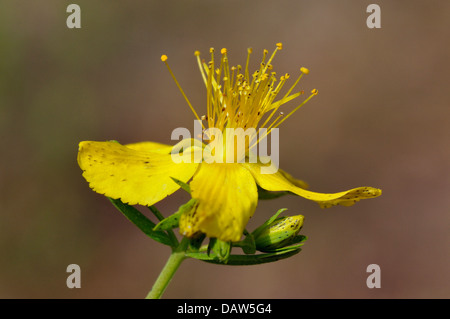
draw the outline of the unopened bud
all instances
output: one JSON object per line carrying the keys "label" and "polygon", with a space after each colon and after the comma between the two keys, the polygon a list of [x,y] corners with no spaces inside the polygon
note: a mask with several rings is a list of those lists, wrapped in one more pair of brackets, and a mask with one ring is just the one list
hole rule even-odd
{"label": "unopened bud", "polygon": [[216,238],[211,238],[208,247],[208,255],[211,249],[212,250],[218,258],[221,261],[226,263],[230,255],[231,249],[231,242],[225,242],[220,240]]}
{"label": "unopened bud", "polygon": [[277,249],[282,248],[289,245],[294,242],[300,230],[303,225],[304,216],[300,215],[295,215],[297,216],[281,217],[276,219],[255,234],[255,241],[256,249],[260,251],[266,252],[273,251]]}

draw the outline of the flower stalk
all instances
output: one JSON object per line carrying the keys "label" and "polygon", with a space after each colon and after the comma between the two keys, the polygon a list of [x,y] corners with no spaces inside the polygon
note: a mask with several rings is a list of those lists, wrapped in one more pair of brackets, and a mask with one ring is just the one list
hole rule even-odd
{"label": "flower stalk", "polygon": [[150,292],[147,294],[146,299],[160,299],[174,275],[183,261],[187,258],[186,254],[186,250],[188,246],[189,241],[187,238],[183,238],[181,242],[177,248],[172,252],[164,267],[155,282]]}

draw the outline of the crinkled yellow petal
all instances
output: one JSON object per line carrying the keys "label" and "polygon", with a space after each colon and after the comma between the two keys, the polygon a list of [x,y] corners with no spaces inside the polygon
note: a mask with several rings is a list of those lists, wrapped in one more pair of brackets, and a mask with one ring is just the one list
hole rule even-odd
{"label": "crinkled yellow petal", "polygon": [[139,143],[126,144],[125,146],[129,148],[131,148],[138,151],[148,151],[155,152],[163,154],[168,154],[170,153],[173,146],[155,142],[137,142]]}
{"label": "crinkled yellow petal", "polygon": [[309,187],[309,185],[305,182],[301,180],[297,179],[296,179],[291,175],[288,173],[280,169],[277,171],[290,182],[294,185],[301,188],[306,189],[310,188]]}
{"label": "crinkled yellow petal", "polygon": [[180,232],[189,237],[199,231],[204,233],[209,237],[214,237],[224,241],[239,241],[246,225],[253,214],[256,208],[258,197],[256,184],[252,174],[238,163],[211,163],[213,164],[202,163],[199,169],[190,184],[192,198],[197,199],[198,205],[196,209],[188,213],[182,215],[180,219]]}
{"label": "crinkled yellow petal", "polygon": [[318,193],[306,190],[295,185],[291,180],[287,178],[283,172],[279,171],[273,174],[261,174],[261,164],[257,163],[243,163],[242,165],[248,169],[252,174],[259,186],[269,191],[288,191],[308,199],[315,201],[323,208],[330,207],[336,205],[350,206],[361,199],[372,198],[381,195],[381,190],[371,187],[360,187],[337,193]]}
{"label": "crinkled yellow petal", "polygon": [[131,148],[138,151],[147,151],[154,152],[162,154],[170,154],[172,151],[176,154],[180,152],[184,157],[184,161],[189,161],[194,162],[194,156],[198,156],[198,162],[201,162],[202,150],[204,146],[201,141],[191,138],[187,138],[189,139],[184,139],[176,144],[175,146],[154,142],[148,142],[150,141],[134,143],[125,145],[126,147]]}
{"label": "crinkled yellow petal", "polygon": [[[177,164],[172,161],[171,155],[158,152],[144,151],[144,147],[137,147],[131,148],[112,141],[104,142],[84,141],[79,144],[78,162],[80,167],[83,171],[83,175],[93,190],[108,197],[121,200],[131,205],[137,204],[149,206],[154,204],[179,189],[179,185],[170,178],[175,178],[186,183],[194,174],[199,164],[193,163],[183,163]],[[148,143],[147,146],[155,146]]]}

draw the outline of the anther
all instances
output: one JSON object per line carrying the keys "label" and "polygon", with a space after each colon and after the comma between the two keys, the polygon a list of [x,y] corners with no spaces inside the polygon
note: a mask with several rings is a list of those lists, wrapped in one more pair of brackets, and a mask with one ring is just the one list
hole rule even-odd
{"label": "anther", "polygon": [[165,60],[166,62],[168,58],[167,55],[162,55],[161,57],[161,61],[165,62]]}
{"label": "anther", "polygon": [[300,71],[305,74],[309,74],[309,69],[305,68],[306,67],[302,67],[301,66]]}

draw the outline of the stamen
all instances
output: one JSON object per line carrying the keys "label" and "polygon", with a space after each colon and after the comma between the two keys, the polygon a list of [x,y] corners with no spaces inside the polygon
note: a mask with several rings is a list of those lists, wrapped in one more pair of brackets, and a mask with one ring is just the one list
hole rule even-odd
{"label": "stamen", "polygon": [[278,120],[284,116],[284,112],[279,112],[279,115],[277,117],[271,124],[267,129],[267,131],[268,133],[266,134],[270,134],[270,132],[272,128],[272,127],[276,127],[276,124]]}
{"label": "stamen", "polygon": [[202,66],[202,62],[200,58],[200,53],[199,51],[195,51],[194,54],[197,58],[198,65],[203,79],[205,84],[207,83],[207,81],[205,73]]}
{"label": "stamen", "polygon": [[300,75],[288,91],[283,98],[284,99],[289,95],[298,83],[302,77],[304,73],[305,74],[308,74],[309,72],[309,70],[303,67],[299,69],[302,73]]}
{"label": "stamen", "polygon": [[[239,65],[230,67],[228,63],[227,49],[222,47],[221,52],[220,64],[216,66],[214,55],[214,48],[210,48],[211,60],[207,62],[201,60],[199,51],[194,51],[207,90],[207,113],[200,118],[210,127],[215,127],[221,130],[228,128],[249,128],[268,127],[264,136],[260,136],[250,148],[258,144],[260,140],[270,134],[273,129],[279,126],[310,99],[317,94],[317,90],[313,90],[308,98],[286,115],[278,111],[280,107],[303,94],[303,91],[292,93],[304,74],[308,74],[309,70],[304,67],[300,68],[300,74],[281,99],[274,101],[290,77],[288,73],[281,76],[278,81],[273,68],[272,62],[277,52],[283,48],[281,43],[277,43],[274,51],[268,60],[268,50],[263,50],[263,57],[258,69],[252,73],[249,72],[250,56],[252,52],[251,47],[247,51],[247,60],[244,68]],[[263,118],[263,125],[258,125]],[[162,57],[164,62],[167,58]]]}
{"label": "stamen", "polygon": [[[269,101],[269,105],[273,103],[272,102],[280,91],[284,84],[286,80],[286,77],[284,76],[283,75],[280,79],[280,81],[277,86],[277,88],[271,93],[273,94]],[[262,126],[263,128],[267,124],[276,112],[281,104],[283,103],[279,103],[279,105],[273,109],[272,113],[271,113]]]}
{"label": "stamen", "polygon": [[[282,50],[282,43],[277,43],[276,46],[277,46],[272,55],[269,59],[266,65],[269,65],[275,56],[275,55],[278,50]],[[263,72],[266,72],[267,68],[268,67],[266,67]]]}
{"label": "stamen", "polygon": [[246,65],[245,70],[245,79],[249,81],[249,73],[248,69],[249,65],[250,56],[252,52],[252,48],[248,48],[247,51],[248,52],[247,57]]}
{"label": "stamen", "polygon": [[301,67],[300,70],[302,72],[305,74],[309,74],[309,69],[305,68],[306,67]]}
{"label": "stamen", "polygon": [[318,94],[318,90],[316,89],[314,89],[311,91],[311,95],[306,99],[298,106],[294,109],[275,126],[273,127],[277,127],[280,125],[288,118],[294,113],[301,107],[305,104],[314,96]]}
{"label": "stamen", "polygon": [[191,110],[194,114],[197,119],[200,120],[200,119],[197,113],[187,97],[177,80],[170,67],[167,61],[168,59],[167,55],[163,55],[162,54],[161,59],[165,64],[176,84],[182,94],[189,106]]}

